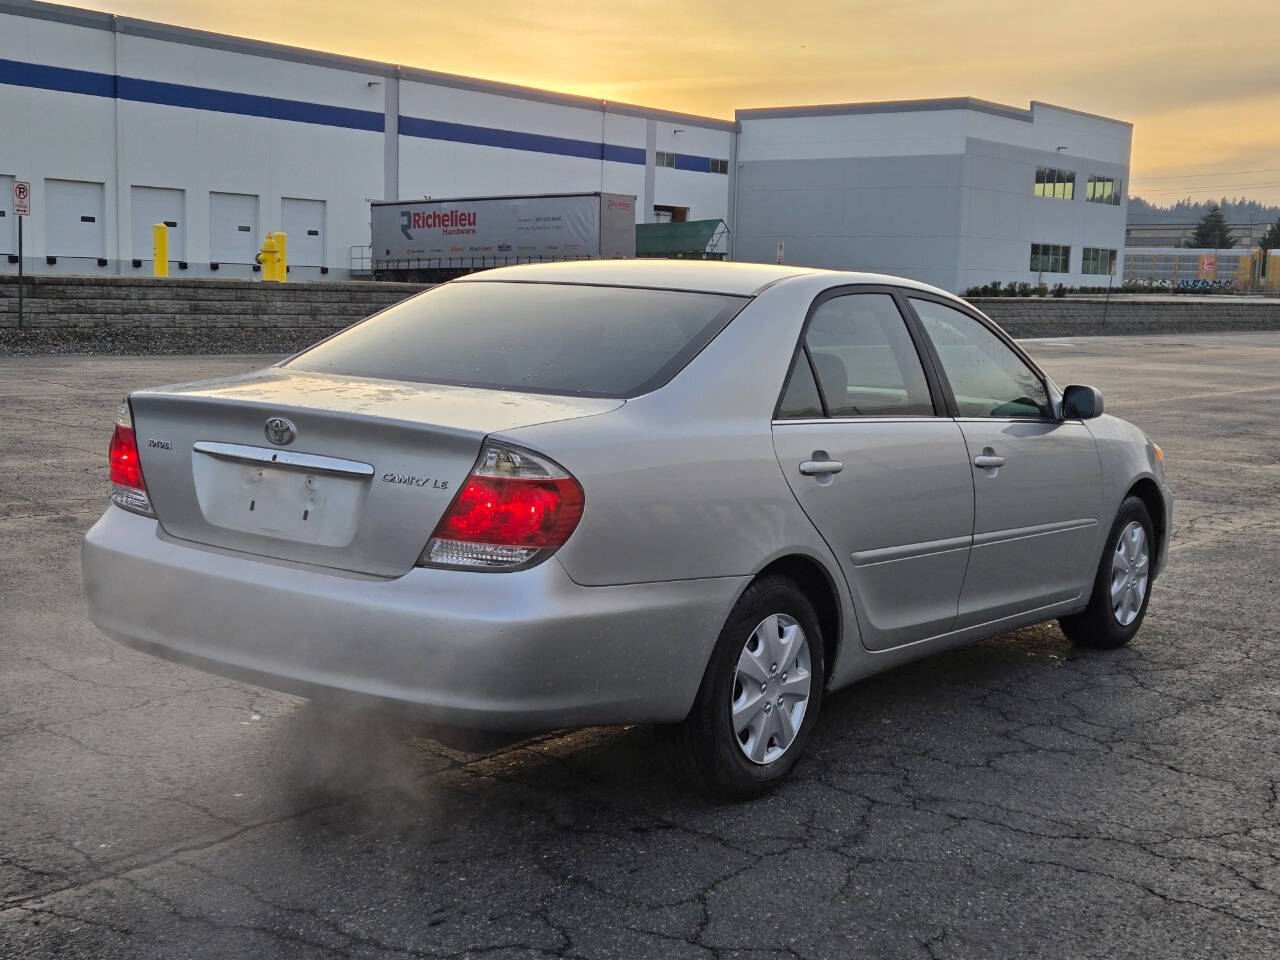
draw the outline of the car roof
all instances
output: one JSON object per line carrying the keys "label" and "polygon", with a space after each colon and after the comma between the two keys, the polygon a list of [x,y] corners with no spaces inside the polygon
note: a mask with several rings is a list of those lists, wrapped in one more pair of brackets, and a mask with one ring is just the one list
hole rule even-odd
{"label": "car roof", "polygon": [[745,296],[753,296],[774,283],[801,276],[820,278],[832,286],[847,284],[890,284],[955,297],[946,291],[909,279],[878,274],[756,263],[661,259],[602,259],[528,264],[490,269],[464,276],[451,282],[516,282],[596,285],[678,290]]}
{"label": "car roof", "polygon": [[811,272],[808,268],[778,266],[766,264],[660,259],[601,259],[529,264],[491,269],[459,278],[461,282],[493,281],[605,285],[680,290],[748,296],[781,279]]}

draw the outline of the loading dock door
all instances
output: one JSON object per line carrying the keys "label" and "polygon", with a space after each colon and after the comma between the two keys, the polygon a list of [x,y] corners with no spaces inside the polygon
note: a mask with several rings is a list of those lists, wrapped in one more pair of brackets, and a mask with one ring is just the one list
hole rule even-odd
{"label": "loading dock door", "polygon": [[185,241],[185,191],[178,189],[133,186],[131,191],[132,245],[132,258],[150,261],[153,256],[153,226],[158,223],[164,223],[168,229],[168,258],[172,261],[186,260]]}
{"label": "loading dock door", "polygon": [[45,179],[45,196],[47,253],[53,256],[66,257],[105,258],[104,190],[103,183],[54,179]]}
{"label": "loading dock door", "polygon": [[209,196],[210,210],[210,258],[211,262],[234,264],[252,264],[259,249],[258,196],[233,193],[211,192]]}
{"label": "loading dock door", "polygon": [[15,177],[8,175],[0,175],[0,255],[16,254],[16,217],[12,211],[12,190]]}
{"label": "loading dock door", "polygon": [[282,198],[282,229],[287,235],[287,256],[290,264],[301,266],[325,266],[325,248],[324,227],[325,201],[288,198]]}

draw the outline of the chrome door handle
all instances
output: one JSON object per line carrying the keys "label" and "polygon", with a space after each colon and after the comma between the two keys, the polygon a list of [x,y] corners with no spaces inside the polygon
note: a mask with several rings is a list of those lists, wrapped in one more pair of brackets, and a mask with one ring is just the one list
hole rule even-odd
{"label": "chrome door handle", "polygon": [[1004,457],[996,455],[987,455],[986,454],[976,456],[973,462],[976,467],[987,469],[1002,467],[1007,461]]}
{"label": "chrome door handle", "polygon": [[799,471],[802,475],[813,476],[835,474],[841,472],[843,468],[843,462],[832,460],[806,460],[799,463]]}

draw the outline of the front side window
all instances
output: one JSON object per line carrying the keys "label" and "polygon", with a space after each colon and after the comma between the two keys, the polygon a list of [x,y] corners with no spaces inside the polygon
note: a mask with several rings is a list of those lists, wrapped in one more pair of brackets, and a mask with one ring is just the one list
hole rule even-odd
{"label": "front side window", "polygon": [[882,293],[839,295],[821,304],[812,317],[805,340],[808,356],[819,381],[828,414],[833,417],[879,416],[931,416],[935,413],[920,359],[892,296]]}
{"label": "front side window", "polygon": [[350,376],[564,395],[623,398],[638,396],[664,385],[710,342],[748,301],[742,297],[665,290],[540,283],[467,281],[446,284],[396,305],[328,339],[288,362],[289,368]]}
{"label": "front side window", "polygon": [[963,312],[936,302],[912,298],[911,303],[934,346],[962,417],[1014,417],[1049,418],[1052,414],[1046,389],[1039,376],[1012,350],[983,324]]}

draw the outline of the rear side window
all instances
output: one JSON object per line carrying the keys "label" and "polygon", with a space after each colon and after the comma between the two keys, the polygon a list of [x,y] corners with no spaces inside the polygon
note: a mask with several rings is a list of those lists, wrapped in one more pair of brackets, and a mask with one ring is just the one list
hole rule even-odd
{"label": "rear side window", "polygon": [[839,295],[821,304],[810,321],[806,342],[831,417],[877,416],[934,416],[932,400],[922,366],[904,320],[891,295],[880,293]]}
{"label": "rear side window", "polygon": [[787,386],[779,406],[778,419],[809,419],[824,417],[822,405],[817,386],[805,352],[798,350],[789,378]]}
{"label": "rear side window", "polygon": [[619,398],[635,397],[663,386],[711,341],[746,303],[748,298],[662,290],[555,284],[470,281],[444,285],[398,305],[327,340],[289,362],[288,367],[321,373],[565,395]]}

